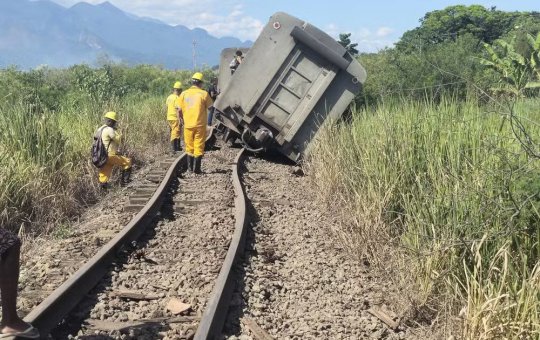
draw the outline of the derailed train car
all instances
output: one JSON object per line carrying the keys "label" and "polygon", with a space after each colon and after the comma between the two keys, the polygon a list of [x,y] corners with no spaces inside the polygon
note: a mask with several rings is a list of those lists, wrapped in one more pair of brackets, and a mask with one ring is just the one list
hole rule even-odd
{"label": "derailed train car", "polygon": [[238,134],[246,148],[257,151],[272,147],[277,149],[292,160],[299,161],[309,150],[310,143],[316,135],[320,125],[330,118],[336,119],[340,117],[359,91],[366,77],[365,69],[334,39],[322,31],[306,22],[282,12],[273,15],[241,64],[225,86],[214,105],[218,112],[217,119],[232,132]]}

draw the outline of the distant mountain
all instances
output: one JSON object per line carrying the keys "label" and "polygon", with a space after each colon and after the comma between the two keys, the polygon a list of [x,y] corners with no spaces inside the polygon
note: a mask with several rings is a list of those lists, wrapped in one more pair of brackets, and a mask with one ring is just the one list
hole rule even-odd
{"label": "distant mountain", "polygon": [[129,64],[158,64],[168,68],[192,68],[192,42],[196,40],[196,64],[210,66],[218,64],[221,50],[228,47],[249,47],[253,42],[244,42],[232,37],[217,38],[210,35],[205,30],[197,28],[193,30],[181,25],[172,26],[151,18],[143,18],[124,12],[108,2],[97,5],[93,5],[83,2],[77,4],[68,9],[47,0],[33,1],[27,0],[0,0],[0,68],[15,64],[22,68],[31,68],[44,64],[56,67],[62,67],[82,63],[94,63],[98,56],[106,55],[113,60]]}

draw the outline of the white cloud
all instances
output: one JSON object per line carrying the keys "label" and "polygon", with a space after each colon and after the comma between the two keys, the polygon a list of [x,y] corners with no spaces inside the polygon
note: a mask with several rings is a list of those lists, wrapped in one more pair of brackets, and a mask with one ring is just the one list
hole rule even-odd
{"label": "white cloud", "polygon": [[[192,29],[197,27],[207,30],[210,34],[218,37],[229,36],[237,37],[242,40],[255,40],[265,24],[259,20],[250,16],[245,13],[241,4],[236,0],[154,0],[150,1],[146,0],[109,0],[110,3],[125,11],[138,16],[157,19],[172,25],[183,25]],[[65,6],[70,6],[80,1],[78,0],[52,0]],[[86,0],[86,2],[93,4],[98,4],[104,2],[104,0]]]}
{"label": "white cloud", "polygon": [[383,38],[388,36],[394,32],[393,28],[385,27],[384,26],[377,29],[376,36],[379,37]]}
{"label": "white cloud", "polygon": [[328,34],[332,36],[338,36],[341,32],[339,31],[339,27],[335,24],[331,23],[324,28],[324,31]]}
{"label": "white cloud", "polygon": [[[357,39],[359,37],[362,39],[367,39],[373,37],[373,33],[368,29],[366,28],[362,28],[357,31],[352,33],[351,36],[352,39],[355,35]],[[355,33],[357,34],[354,34]]]}

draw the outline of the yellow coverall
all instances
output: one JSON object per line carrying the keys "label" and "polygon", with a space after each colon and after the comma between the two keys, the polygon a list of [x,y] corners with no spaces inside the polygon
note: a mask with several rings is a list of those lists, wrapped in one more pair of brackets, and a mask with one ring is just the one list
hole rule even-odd
{"label": "yellow coverall", "polygon": [[177,109],[176,102],[178,97],[179,96],[173,93],[167,97],[166,103],[167,107],[167,121],[169,125],[170,129],[170,141],[181,138],[181,132],[180,123],[178,119],[177,114],[176,107]]}
{"label": "yellow coverall", "polygon": [[102,140],[105,147],[108,151],[108,158],[107,162],[104,166],[99,169],[99,183],[106,183],[109,181],[114,166],[120,166],[123,170],[127,170],[131,168],[131,159],[117,154],[118,149],[121,138],[120,134],[112,128],[108,126],[103,128],[102,136]]}
{"label": "yellow coverall", "polygon": [[184,138],[186,153],[191,156],[199,157],[204,155],[204,151],[206,135],[207,115],[207,110],[213,103],[213,102],[208,92],[196,86],[192,86],[187,90],[181,93],[177,100],[177,105],[180,109],[183,117],[184,127]]}

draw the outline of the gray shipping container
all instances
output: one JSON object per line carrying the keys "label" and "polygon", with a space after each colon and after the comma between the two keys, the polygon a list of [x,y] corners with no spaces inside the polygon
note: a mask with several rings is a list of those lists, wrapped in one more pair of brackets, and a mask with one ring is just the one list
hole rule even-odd
{"label": "gray shipping container", "polygon": [[243,62],[222,90],[214,105],[219,112],[217,119],[230,130],[239,134],[247,147],[252,149],[275,148],[294,161],[298,161],[309,152],[310,143],[316,135],[320,125],[328,119],[336,119],[340,117],[359,91],[366,78],[366,72],[356,59],[351,56],[335,39],[308,23],[282,12],[278,12],[272,16],[260,35],[245,57]]}

